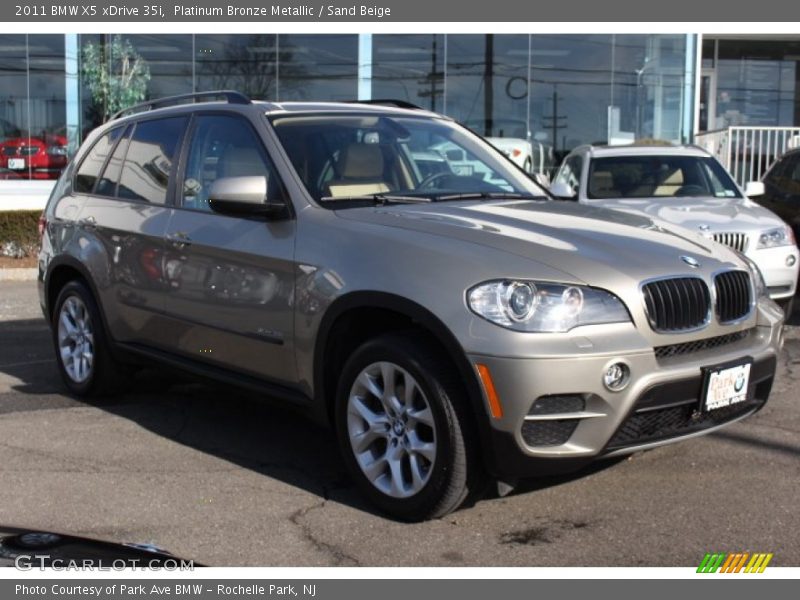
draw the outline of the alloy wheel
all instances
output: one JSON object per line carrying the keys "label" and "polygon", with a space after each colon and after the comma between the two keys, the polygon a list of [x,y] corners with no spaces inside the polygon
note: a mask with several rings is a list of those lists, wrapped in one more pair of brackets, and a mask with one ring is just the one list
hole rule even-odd
{"label": "alloy wheel", "polygon": [[376,362],[365,367],[356,378],[349,392],[347,410],[347,426],[350,444],[359,467],[373,486],[386,495],[396,498],[407,498],[420,492],[430,479],[437,453],[435,424],[430,402],[416,380],[409,372],[392,362]]}
{"label": "alloy wheel", "polygon": [[82,300],[75,295],[71,295],[62,303],[58,318],[58,340],[59,350],[64,370],[70,379],[76,383],[82,383],[88,380],[92,375],[94,363],[94,333],[89,310]]}

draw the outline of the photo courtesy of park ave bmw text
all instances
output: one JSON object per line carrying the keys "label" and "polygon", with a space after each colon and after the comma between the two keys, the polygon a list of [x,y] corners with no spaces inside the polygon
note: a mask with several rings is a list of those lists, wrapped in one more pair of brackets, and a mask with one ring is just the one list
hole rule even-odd
{"label": "photo courtesy of park ave bmw text", "polygon": [[800,577],[800,301],[800,9],[774,1],[726,4],[620,0],[604,4],[367,2],[51,1],[0,5],[0,226],[0,566],[0,597],[320,597],[530,593],[525,580],[578,594],[589,584],[640,597],[654,578],[665,595],[707,580],[735,596]]}

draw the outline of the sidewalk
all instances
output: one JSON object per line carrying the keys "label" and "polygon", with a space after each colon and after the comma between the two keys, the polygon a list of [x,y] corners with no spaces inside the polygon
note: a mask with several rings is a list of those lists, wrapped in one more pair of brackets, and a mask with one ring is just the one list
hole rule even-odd
{"label": "sidewalk", "polygon": [[36,281],[38,273],[38,268],[0,268],[0,282],[7,281]]}

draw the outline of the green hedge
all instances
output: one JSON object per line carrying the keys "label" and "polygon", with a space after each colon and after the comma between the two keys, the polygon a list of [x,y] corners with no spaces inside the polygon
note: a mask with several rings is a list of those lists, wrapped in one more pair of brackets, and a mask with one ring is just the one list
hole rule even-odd
{"label": "green hedge", "polygon": [[39,244],[38,231],[38,220],[42,212],[37,210],[35,211],[0,211],[0,250],[6,242],[14,242],[23,248],[29,256],[35,255]]}

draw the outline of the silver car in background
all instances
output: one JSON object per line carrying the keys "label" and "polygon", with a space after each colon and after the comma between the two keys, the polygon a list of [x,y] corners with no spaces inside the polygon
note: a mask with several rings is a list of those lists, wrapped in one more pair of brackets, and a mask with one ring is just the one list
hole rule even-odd
{"label": "silver car in background", "polygon": [[757,412],[768,400],[782,339],[783,312],[768,298],[759,270],[740,254],[691,232],[677,234],[646,217],[553,200],[490,144],[447,118],[426,111],[358,103],[257,103],[235,92],[214,92],[145,103],[93,131],[59,180],[44,212],[38,279],[42,309],[51,327],[57,362],[66,387],[75,395],[102,397],[125,386],[126,374],[147,361],[172,365],[286,402],[334,428],[345,464],[365,495],[384,511],[401,519],[425,519],[445,515],[484,489],[487,477],[512,485],[520,478],[576,469],[590,462],[703,434]]}
{"label": "silver car in background", "polygon": [[[800,257],[792,229],[776,215],[749,199],[717,160],[698,146],[650,145],[582,146],[575,149],[566,157],[553,181],[551,192],[558,197],[574,199],[586,204],[625,211],[650,217],[692,230],[742,253],[757,264],[763,275],[771,297],[790,313],[797,286]],[[763,184],[755,183],[749,191],[753,196],[763,192]]]}

